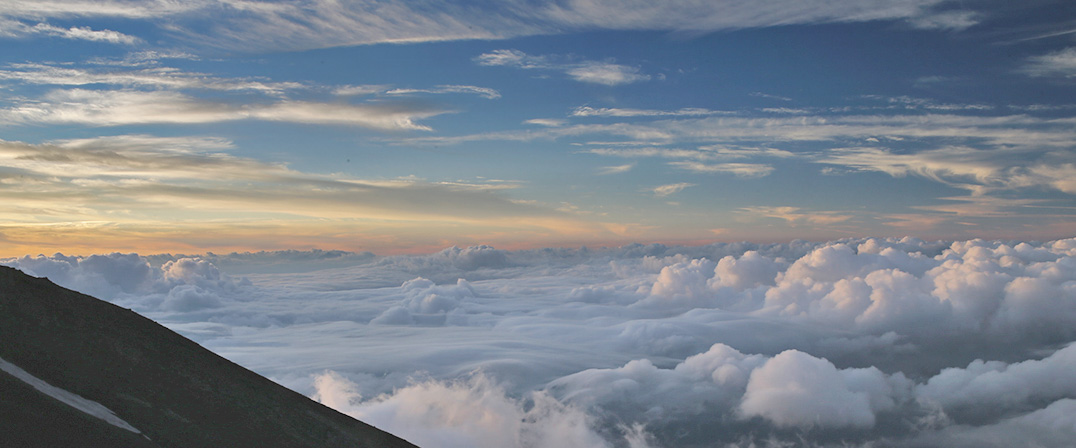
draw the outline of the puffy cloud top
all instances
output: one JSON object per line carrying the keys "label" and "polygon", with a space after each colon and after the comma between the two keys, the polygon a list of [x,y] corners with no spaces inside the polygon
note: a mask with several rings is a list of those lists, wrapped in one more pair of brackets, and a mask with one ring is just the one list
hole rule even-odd
{"label": "puffy cloud top", "polygon": [[[994,241],[927,242],[911,238],[872,238],[765,245],[744,243],[697,246],[632,245],[619,248],[505,251],[486,246],[453,247],[428,255],[387,257],[323,252],[144,257],[136,254],[24,257],[0,262],[139,310],[228,357],[344,411],[382,425],[410,439],[452,446],[743,446],[788,443],[906,446],[1004,446],[1026,442],[1052,448],[1071,445],[1071,411],[1076,393],[1076,238],[1043,243]],[[278,268],[289,261],[307,259],[322,269]],[[232,270],[249,273],[253,283],[227,275]]]}

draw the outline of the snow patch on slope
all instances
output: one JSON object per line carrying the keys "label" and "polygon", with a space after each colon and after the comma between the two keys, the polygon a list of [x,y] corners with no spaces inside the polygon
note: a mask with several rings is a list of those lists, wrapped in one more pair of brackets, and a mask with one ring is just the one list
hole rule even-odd
{"label": "snow patch on slope", "polygon": [[0,357],[0,369],[28,384],[37,390],[72,407],[122,429],[130,431],[137,434],[141,434],[141,432],[120,418],[113,412],[106,407],[94,401],[86,399],[69,391],[53,386]]}

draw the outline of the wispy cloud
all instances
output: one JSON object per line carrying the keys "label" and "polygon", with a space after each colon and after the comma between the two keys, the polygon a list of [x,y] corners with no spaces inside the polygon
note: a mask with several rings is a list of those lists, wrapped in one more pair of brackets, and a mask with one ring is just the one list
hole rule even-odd
{"label": "wispy cloud", "polygon": [[614,86],[633,83],[643,81],[647,81],[651,79],[650,75],[641,74],[639,68],[618,64],[603,62],[588,61],[566,70],[566,74],[575,80],[581,82],[601,84],[609,86]]}
{"label": "wispy cloud", "polygon": [[[0,141],[0,172],[4,172],[0,194],[0,226],[7,235],[35,239],[33,244],[50,244],[41,239],[46,225],[101,223],[104,227],[92,226],[71,232],[72,237],[106,233],[111,237],[146,238],[145,232],[162,221],[174,220],[162,233],[180,234],[213,228],[234,237],[251,218],[286,227],[288,222],[302,223],[300,232],[338,232],[350,225],[383,226],[392,221],[402,229],[412,225],[443,226],[445,231],[466,222],[467,233],[480,229],[506,231],[513,228],[537,233],[563,235],[579,232],[603,234],[601,226],[540,205],[518,202],[504,195],[506,184],[477,181],[432,182],[420,179],[367,179],[303,172],[278,164],[230,155],[231,141],[209,138],[162,138],[140,135],[132,135],[34,144]],[[86,244],[68,239],[64,242],[83,248]],[[211,245],[221,245],[224,240],[216,239]]]}
{"label": "wispy cloud", "polygon": [[918,175],[959,188],[965,189],[977,195],[1001,189],[1015,189],[1035,186],[1051,188],[1068,193],[1076,193],[1076,185],[1071,180],[1076,174],[1076,166],[1067,161],[1072,156],[1070,151],[1062,150],[1037,154],[1031,159],[1029,153],[1002,149],[988,150],[953,146],[907,154],[895,153],[879,148],[845,148],[831,150],[817,162],[821,163],[839,165],[859,170],[883,172],[895,177]]}
{"label": "wispy cloud", "polygon": [[105,91],[74,89],[52,91],[37,101],[23,101],[9,108],[0,110],[0,123],[40,124],[49,123],[74,123],[98,126],[111,126],[158,123],[167,124],[187,124],[220,122],[250,119],[316,124],[355,126],[381,130],[431,130],[426,126],[418,124],[414,120],[439,115],[444,111],[386,104],[354,105],[292,101],[280,101],[269,104],[247,105],[233,105],[209,102],[176,92],[156,91]]}
{"label": "wispy cloud", "polygon": [[908,21],[915,27],[923,29],[932,29],[958,31],[963,30],[978,24],[982,15],[974,11],[956,10],[954,11],[945,11],[913,18]]}
{"label": "wispy cloud", "polygon": [[[905,20],[917,27],[959,30],[975,24],[976,13],[935,8],[942,0],[905,0],[899,1],[859,0],[837,3],[822,1],[781,1],[745,4],[727,0],[702,3],[683,0],[646,4],[612,4],[602,0],[589,0],[570,3],[537,5],[519,0],[487,3],[478,8],[447,1],[427,2],[420,8],[408,3],[391,0],[355,3],[323,2],[252,2],[241,0],[173,2],[160,0],[144,2],[120,1],[43,1],[5,0],[0,16],[25,28],[46,19],[117,18],[145,20],[159,25],[171,35],[185,40],[216,47],[259,51],[304,49],[390,42],[415,42],[469,39],[494,39],[589,30],[659,30],[693,33],[799,24]],[[579,78],[617,84],[641,75],[613,66],[580,69]]]}
{"label": "wispy cloud", "polygon": [[825,211],[805,212],[800,207],[784,206],[779,207],[761,206],[739,208],[738,212],[745,215],[779,219],[785,221],[791,225],[800,225],[804,224],[817,225],[830,225],[850,220],[854,216],[835,212]]}
{"label": "wispy cloud", "polygon": [[88,27],[78,27],[62,28],[42,23],[41,23],[29,28],[28,33],[35,34],[41,34],[61,37],[67,39],[82,40],[120,44],[132,45],[142,41],[136,37],[110,30],[94,30]]}
{"label": "wispy cloud", "polygon": [[543,118],[538,118],[534,119],[529,119],[524,121],[525,124],[529,124],[542,126],[549,127],[560,127],[566,125],[567,121],[563,119]]}
{"label": "wispy cloud", "polygon": [[625,165],[607,166],[603,167],[599,169],[597,174],[601,175],[605,175],[625,173],[631,171],[635,166],[635,164],[623,164]]}
{"label": "wispy cloud", "polygon": [[922,142],[934,139],[952,139],[972,141],[989,147],[1006,146],[1013,148],[1068,148],[1076,137],[1072,124],[1076,122],[1070,118],[1050,119],[1019,115],[986,116],[951,114],[879,115],[816,115],[791,117],[779,116],[754,118],[750,117],[712,117],[693,119],[670,119],[651,122],[575,125],[539,131],[507,131],[449,137],[405,140],[409,143],[427,142],[441,144],[488,140],[504,140],[521,141],[585,135],[622,137],[629,140],[673,144],[689,142],[732,145],[786,142],[862,141],[871,138],[903,139]]}
{"label": "wispy cloud", "polygon": [[773,99],[787,102],[789,101],[793,101],[793,99],[788,97],[770,94],[762,92],[752,92],[750,95],[752,96],[769,99]]}
{"label": "wispy cloud", "polygon": [[677,183],[673,184],[670,184],[658,186],[651,189],[651,192],[657,197],[666,197],[684,190],[685,189],[693,186],[696,184],[688,183]]}
{"label": "wispy cloud", "polygon": [[[986,111],[994,109],[994,106],[986,104],[970,104],[940,103],[932,99],[907,96],[906,95],[891,97],[875,95],[865,95],[860,98],[881,101],[889,105],[882,109],[897,109],[916,110],[939,111]],[[922,77],[917,83],[928,82],[942,82],[940,81],[922,81]]]}
{"label": "wispy cloud", "polygon": [[[30,84],[77,86],[100,84],[130,87],[145,87],[176,90],[189,89],[201,89],[231,91],[254,91],[277,95],[289,90],[306,88],[305,84],[294,82],[272,82],[264,79],[250,78],[222,78],[203,73],[182,71],[171,67],[156,66],[134,70],[104,70],[70,67],[51,64],[25,63],[10,65],[6,70],[0,70],[0,78]],[[138,59],[142,61],[154,60],[160,56],[155,53]]]}
{"label": "wispy cloud", "polygon": [[433,88],[427,89],[407,89],[399,88],[386,91],[385,94],[392,95],[403,95],[419,93],[439,94],[458,93],[475,94],[488,99],[496,99],[502,96],[497,90],[489,88],[465,85],[440,85]]}
{"label": "wispy cloud", "polygon": [[92,17],[149,18],[167,16],[182,13],[186,13],[213,6],[206,1],[176,2],[165,0],[134,1],[123,0],[3,0],[2,16],[32,18],[40,17],[51,18]]}
{"label": "wispy cloud", "polygon": [[766,164],[745,163],[728,163],[708,164],[699,162],[687,161],[680,161],[676,162],[669,162],[669,165],[682,169],[699,173],[722,173],[733,174],[739,177],[748,178],[755,178],[764,177],[770,174],[775,168]]}
{"label": "wispy cloud", "polygon": [[1076,47],[1071,47],[1060,51],[1044,55],[1029,57],[1027,63],[1021,70],[1028,75],[1043,77],[1047,76],[1076,77]]}
{"label": "wispy cloud", "polygon": [[340,96],[355,96],[376,94],[388,91],[392,87],[388,85],[347,85],[343,86],[339,86],[333,90],[333,94]]}
{"label": "wispy cloud", "polygon": [[610,62],[596,61],[572,61],[568,57],[558,56],[532,56],[518,50],[510,49],[501,49],[479,55],[473,60],[480,65],[487,66],[504,66],[530,70],[537,70],[558,71],[579,82],[601,84],[609,86],[614,86],[650,80],[650,76],[641,73],[639,68]]}
{"label": "wispy cloud", "polygon": [[730,115],[735,113],[727,111],[718,111],[701,108],[686,108],[675,110],[633,109],[629,108],[595,108],[587,106],[581,106],[572,111],[571,116],[580,117],[641,117],[696,116],[721,115]]}

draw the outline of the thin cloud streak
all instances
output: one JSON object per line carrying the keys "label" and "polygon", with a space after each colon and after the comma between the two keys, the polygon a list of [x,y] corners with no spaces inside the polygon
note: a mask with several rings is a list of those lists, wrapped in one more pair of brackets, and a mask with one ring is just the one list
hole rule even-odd
{"label": "thin cloud streak", "polygon": [[482,54],[474,58],[475,62],[483,66],[503,66],[529,70],[541,70],[562,72],[573,80],[580,82],[615,86],[651,80],[651,76],[640,73],[640,68],[609,62],[593,61],[572,61],[568,58],[561,56],[532,56],[518,50],[510,49],[502,49]]}
{"label": "thin cloud streak", "polygon": [[628,172],[632,170],[635,166],[635,164],[625,164],[623,165],[609,166],[603,167],[598,171],[597,175],[604,175],[619,174]]}
{"label": "thin cloud streak", "polygon": [[444,111],[386,104],[351,105],[294,101],[281,101],[265,105],[250,105],[240,106],[204,101],[178,92],[117,90],[109,91],[72,89],[68,90],[54,90],[46,94],[38,101],[24,101],[9,108],[0,110],[0,123],[23,124],[75,123],[96,126],[118,126],[136,124],[190,124],[223,122],[250,119],[312,124],[355,126],[388,131],[431,131],[430,127],[414,122],[420,119],[440,115]]}
{"label": "thin cloud streak", "polygon": [[501,97],[500,93],[494,89],[476,86],[460,85],[441,85],[428,89],[405,89],[401,88],[388,90],[384,94],[391,95],[405,95],[417,93],[441,94],[458,93],[475,94],[483,97],[487,99],[496,99]]}
{"label": "thin cloud streak", "polygon": [[293,82],[271,82],[254,79],[234,79],[216,77],[203,73],[186,72],[169,67],[160,66],[128,71],[113,70],[109,71],[67,67],[36,63],[12,64],[9,70],[0,70],[0,78],[24,83],[35,84],[69,86],[83,86],[97,84],[107,84],[128,87],[146,87],[177,90],[186,89],[197,89],[231,91],[248,91],[261,92],[272,95],[280,95],[289,90],[309,88],[301,83]]}
{"label": "thin cloud streak", "polygon": [[762,164],[740,163],[730,163],[708,164],[697,162],[669,162],[669,165],[682,169],[698,173],[727,173],[746,178],[755,178],[764,177],[770,174],[774,169],[772,166]]}
{"label": "thin cloud streak", "polygon": [[9,238],[42,238],[52,225],[92,223],[71,234],[92,235],[95,227],[110,235],[109,227],[130,228],[134,237],[158,223],[175,218],[173,233],[186,233],[188,229],[214,227],[229,222],[236,224],[234,232],[241,232],[245,221],[261,219],[297,227],[292,231],[303,234],[336,227],[335,234],[352,222],[393,234],[379,222],[397,222],[397,235],[410,233],[408,223],[428,222],[430,227],[481,229],[511,229],[550,235],[603,235],[602,225],[535,204],[523,204],[501,194],[513,186],[502,183],[429,182],[413,179],[368,180],[299,172],[282,165],[227,155],[231,142],[209,138],[159,138],[137,135],[53,142],[39,145],[0,141],[0,168],[5,174],[1,192],[5,205],[0,212],[0,226]]}
{"label": "thin cloud streak", "polygon": [[693,186],[696,184],[688,183],[678,183],[674,184],[670,184],[658,186],[651,189],[651,190],[656,197],[666,197],[684,190],[685,189]]}

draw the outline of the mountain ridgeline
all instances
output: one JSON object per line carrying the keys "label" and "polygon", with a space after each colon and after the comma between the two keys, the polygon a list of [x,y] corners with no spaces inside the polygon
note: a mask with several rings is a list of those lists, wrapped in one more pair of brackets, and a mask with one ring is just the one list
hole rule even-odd
{"label": "mountain ridgeline", "polygon": [[0,267],[0,358],[55,387],[104,406],[140,432],[120,428],[38,390],[12,374],[0,372],[0,446],[255,447],[414,447],[408,442],[324,406],[221,357],[170,330],[134,312],[58,286],[44,278],[34,278],[12,268]]}

